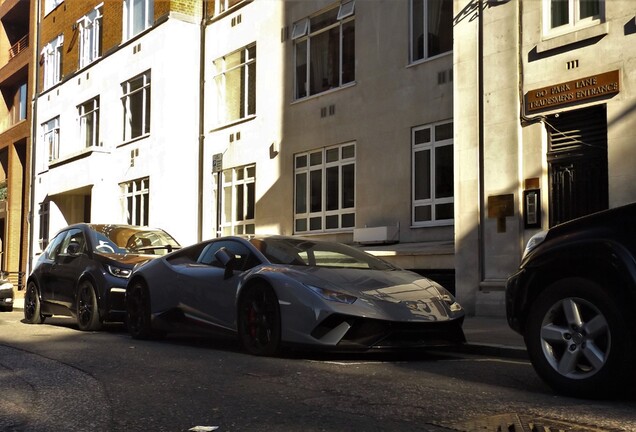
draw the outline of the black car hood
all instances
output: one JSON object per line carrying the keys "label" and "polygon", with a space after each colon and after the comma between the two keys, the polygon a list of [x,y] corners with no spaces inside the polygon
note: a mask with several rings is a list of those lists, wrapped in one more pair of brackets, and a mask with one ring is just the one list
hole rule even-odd
{"label": "black car hood", "polygon": [[101,257],[105,261],[113,262],[128,267],[132,268],[137,264],[151,260],[158,257],[154,255],[140,254],[124,254],[108,253],[94,252],[95,257]]}

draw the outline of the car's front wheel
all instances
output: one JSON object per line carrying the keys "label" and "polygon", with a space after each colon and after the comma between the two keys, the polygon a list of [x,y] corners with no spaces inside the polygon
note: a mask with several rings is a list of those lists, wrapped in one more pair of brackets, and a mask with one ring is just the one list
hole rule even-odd
{"label": "car's front wheel", "polygon": [[78,326],[83,331],[95,331],[100,329],[102,324],[99,313],[97,297],[95,289],[92,283],[88,280],[84,280],[80,282],[78,290],[76,310]]}
{"label": "car's front wheel", "polygon": [[530,358],[537,373],[556,390],[571,396],[594,398],[607,397],[617,393],[630,374],[629,366],[634,352],[634,342],[628,321],[629,316],[620,303],[606,290],[595,282],[580,278],[569,278],[558,281],[546,289],[536,300],[529,311],[525,340]]}
{"label": "car's front wheel", "polygon": [[128,330],[131,336],[136,339],[149,339],[158,336],[152,329],[151,322],[150,299],[147,287],[142,281],[137,280],[128,289],[126,302],[127,306],[127,324]]}
{"label": "car's front wheel", "polygon": [[247,287],[245,292],[241,295],[238,305],[238,319],[237,323],[239,338],[244,348],[251,354],[262,356],[273,356],[279,352],[281,344],[281,328],[280,309],[277,296],[271,287],[264,284],[258,284]]}
{"label": "car's front wheel", "polygon": [[24,300],[24,317],[26,322],[30,324],[40,324],[44,322],[45,318],[41,313],[41,305],[38,287],[34,282],[29,282],[25,293]]}

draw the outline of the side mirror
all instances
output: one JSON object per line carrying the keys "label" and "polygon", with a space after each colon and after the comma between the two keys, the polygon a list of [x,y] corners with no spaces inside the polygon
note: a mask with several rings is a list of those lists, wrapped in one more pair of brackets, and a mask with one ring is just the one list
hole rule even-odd
{"label": "side mirror", "polygon": [[80,244],[76,241],[71,241],[67,247],[67,251],[66,251],[68,255],[75,256],[79,254],[81,249]]}
{"label": "side mirror", "polygon": [[236,261],[235,256],[224,247],[223,247],[216,251],[214,255],[216,260],[222,264],[225,269],[224,279],[230,278],[233,274],[234,269]]}

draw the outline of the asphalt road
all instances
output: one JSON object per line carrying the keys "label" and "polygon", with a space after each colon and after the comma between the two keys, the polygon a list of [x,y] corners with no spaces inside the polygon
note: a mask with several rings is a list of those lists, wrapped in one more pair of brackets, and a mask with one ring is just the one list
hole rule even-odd
{"label": "asphalt road", "polygon": [[23,325],[21,312],[0,313],[0,431],[180,431],[195,430],[242,431],[496,431],[500,425],[517,424],[515,431],[530,430],[529,423],[569,431],[636,431],[636,400],[588,401],[555,396],[536,376],[528,362],[501,358],[438,353],[343,355],[290,354],[280,358],[259,358],[244,354],[233,340],[177,336],[161,341],[138,341],[130,339],[122,326],[111,326],[101,332],[81,333],[70,319],[50,318],[42,325]]}

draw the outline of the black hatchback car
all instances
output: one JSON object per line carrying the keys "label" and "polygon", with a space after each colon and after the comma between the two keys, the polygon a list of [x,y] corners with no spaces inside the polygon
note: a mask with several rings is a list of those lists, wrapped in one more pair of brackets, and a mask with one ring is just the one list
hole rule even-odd
{"label": "black hatchback car", "polygon": [[43,323],[46,317],[54,315],[64,315],[76,317],[80,330],[98,330],[104,321],[121,322],[125,320],[125,295],[127,282],[135,264],[170,252],[179,248],[177,241],[163,230],[127,225],[103,225],[82,223],[69,226],[60,231],[51,241],[37,261],[31,274],[28,279],[24,302],[24,314],[26,323]]}
{"label": "black hatchback car", "polygon": [[633,312],[636,307],[636,203],[590,215],[554,227],[533,237],[528,243],[519,270],[508,279],[506,293],[507,320],[511,328],[523,335],[530,359],[538,375],[556,390],[567,395],[594,398],[609,397],[623,393],[633,387],[636,334],[636,316]]}

